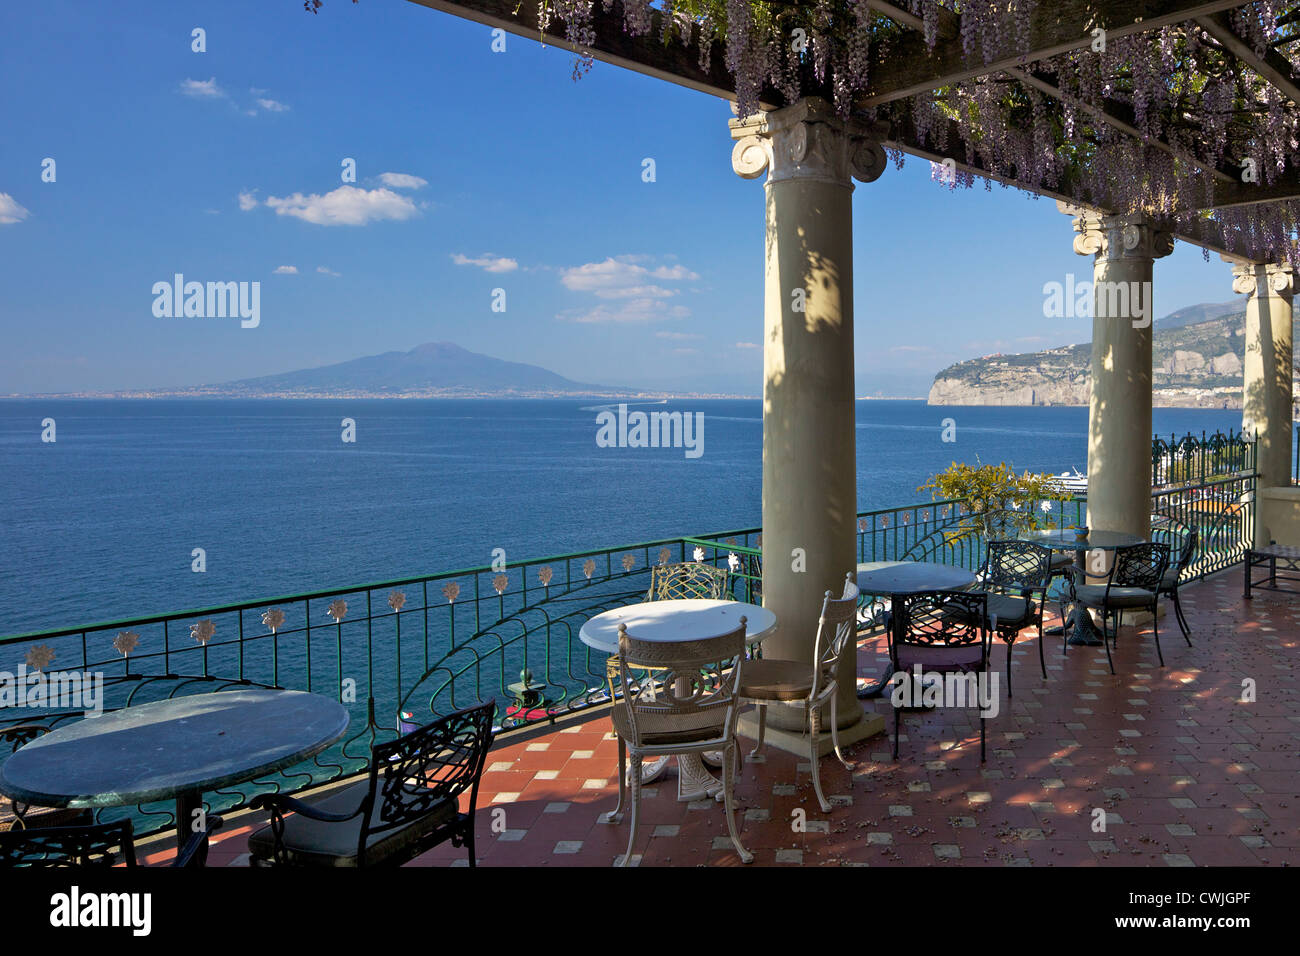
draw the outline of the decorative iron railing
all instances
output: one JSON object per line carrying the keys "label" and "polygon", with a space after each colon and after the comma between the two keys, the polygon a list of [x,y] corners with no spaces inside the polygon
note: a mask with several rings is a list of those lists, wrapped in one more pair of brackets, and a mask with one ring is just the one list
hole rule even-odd
{"label": "decorative iron railing", "polygon": [[1189,433],[1180,438],[1172,434],[1167,440],[1157,436],[1152,439],[1152,485],[1157,489],[1176,484],[1201,483],[1233,474],[1254,472],[1256,468],[1257,441],[1242,433],[1236,432],[1206,434],[1204,430],[1199,437]]}
{"label": "decorative iron railing", "polygon": [[[399,724],[418,724],[480,700],[497,700],[499,726],[512,727],[549,720],[608,701],[604,656],[581,643],[578,630],[594,613],[640,599],[647,592],[652,565],[696,560],[731,569],[730,591],[737,600],[762,601],[762,534],[758,527],[549,557],[498,568],[485,567],[0,638],[0,671],[36,668],[45,673],[76,671],[102,674],[106,711],[164,697],[250,686],[296,689],[334,696],[352,710],[354,732],[309,762],[208,796],[213,812],[243,807],[260,792],[301,790],[357,772],[365,766],[371,743],[395,735]],[[983,560],[984,541],[970,531],[970,518],[963,501],[940,501],[862,512],[857,517],[857,560],[934,560],[976,569]],[[1152,509],[1198,531],[1198,551],[1186,577],[1198,577],[1240,561],[1253,526],[1254,473],[1249,471],[1205,481],[1187,480],[1155,490]],[[1060,528],[1085,521],[1086,499],[1077,497],[1034,510],[1035,525]],[[36,721],[52,726],[82,716],[77,712],[7,706],[0,697],[0,726]],[[141,833],[173,826],[171,805],[99,811],[104,820],[132,814]],[[1208,462],[1241,462],[1228,453],[1201,457]]]}

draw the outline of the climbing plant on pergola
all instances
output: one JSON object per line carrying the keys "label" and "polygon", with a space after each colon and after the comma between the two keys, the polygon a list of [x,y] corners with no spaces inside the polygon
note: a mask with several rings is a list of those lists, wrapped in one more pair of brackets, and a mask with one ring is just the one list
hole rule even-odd
{"label": "climbing plant on pergola", "polygon": [[903,0],[816,0],[412,0],[423,5],[574,51],[576,78],[599,59],[734,101],[741,116],[816,95],[832,103],[841,116],[875,124],[897,163],[908,153],[948,167],[937,172],[956,187],[995,181],[1105,213],[1144,213],[1163,222],[1179,238],[1240,259],[1300,263],[1297,224],[1300,220],[1300,3],[1263,0],[1253,3],[1178,0]]}

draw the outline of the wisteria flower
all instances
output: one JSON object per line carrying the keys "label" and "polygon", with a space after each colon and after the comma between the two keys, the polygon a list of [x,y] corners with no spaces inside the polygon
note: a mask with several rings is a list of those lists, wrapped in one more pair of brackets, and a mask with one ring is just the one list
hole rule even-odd
{"label": "wisteria flower", "polygon": [[285,616],[282,610],[278,608],[271,608],[263,613],[261,620],[264,626],[268,628],[272,634],[276,634],[278,630],[285,622]]}
{"label": "wisteria flower", "polygon": [[406,597],[404,593],[400,591],[393,591],[388,595],[387,602],[390,608],[396,612],[400,612],[406,602]]}
{"label": "wisteria flower", "polygon": [[335,620],[336,624],[340,622],[346,614],[348,605],[344,599],[337,599],[330,604],[326,613]]}
{"label": "wisteria flower", "polygon": [[705,558],[705,552],[703,548],[699,546],[696,546],[693,551],[693,560],[696,562],[703,562]]}
{"label": "wisteria flower", "polygon": [[455,582],[449,582],[442,587],[442,592],[449,604],[454,603],[460,592],[460,585]]}
{"label": "wisteria flower", "polygon": [[538,578],[541,584],[545,587],[549,587],[554,575],[553,569],[549,566],[544,566],[538,570]]}
{"label": "wisteria flower", "polygon": [[215,623],[210,619],[203,619],[190,625],[190,629],[191,637],[196,640],[199,644],[205,645],[210,642],[215,633]]}
{"label": "wisteria flower", "polygon": [[492,581],[492,588],[501,596],[508,587],[508,577],[504,574],[497,574]]}
{"label": "wisteria flower", "polygon": [[591,579],[596,568],[596,562],[592,559],[589,558],[584,561],[582,568],[584,576],[587,580]]}

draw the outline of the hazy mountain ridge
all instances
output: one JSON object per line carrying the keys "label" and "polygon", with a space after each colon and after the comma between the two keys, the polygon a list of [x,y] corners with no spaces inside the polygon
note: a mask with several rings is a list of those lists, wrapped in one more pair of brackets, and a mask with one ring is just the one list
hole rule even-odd
{"label": "hazy mountain ridge", "polygon": [[471,351],[453,343],[439,342],[422,344],[407,351],[391,351],[328,365],[217,384],[183,387],[62,393],[62,397],[107,397],[130,398],[163,397],[256,398],[545,398],[568,397],[621,398],[725,397],[732,395],[657,390],[576,382],[544,368],[530,364],[506,361]]}
{"label": "hazy mountain ridge", "polygon": [[[1192,306],[1156,321],[1153,342],[1153,404],[1164,407],[1241,407],[1244,342],[1244,305],[1238,302]],[[958,363],[936,374],[928,399],[931,405],[1087,405],[1090,391],[1091,342],[1032,353],[987,356]]]}

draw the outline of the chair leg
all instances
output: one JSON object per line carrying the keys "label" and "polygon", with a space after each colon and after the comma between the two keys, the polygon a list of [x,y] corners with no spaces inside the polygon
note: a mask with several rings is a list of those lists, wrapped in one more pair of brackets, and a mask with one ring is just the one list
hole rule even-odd
{"label": "chair leg", "polygon": [[1013,696],[1012,685],[1012,650],[1014,642],[1013,638],[1007,641],[1007,687],[1009,700]]}
{"label": "chair leg", "polygon": [[986,719],[983,715],[983,711],[981,709],[979,718],[980,724],[981,763],[986,762]]}
{"label": "chair leg", "polygon": [[1043,633],[1043,624],[1040,616],[1039,622],[1038,635],[1038,639],[1040,662],[1040,667],[1043,679],[1047,679],[1043,644],[1045,638]]}
{"label": "chair leg", "polygon": [[1192,646],[1190,639],[1190,628],[1183,611],[1179,597],[1178,589],[1176,587],[1172,592],[1176,618],[1188,646]]}
{"label": "chair leg", "polygon": [[605,818],[608,823],[620,823],[623,816],[627,786],[627,754],[625,741],[620,737],[618,741],[618,771],[619,789],[618,802],[615,809],[607,814]]}
{"label": "chair leg", "polygon": [[724,752],[724,765],[723,782],[724,804],[729,834],[738,855],[743,863],[751,863],[754,857],[752,853],[746,850],[742,844],[736,829],[733,802],[733,788],[734,774],[732,770],[738,756],[738,747],[733,737]]}
{"label": "chair leg", "polygon": [[642,759],[639,755],[634,753],[631,758],[631,815],[628,844],[622,864],[623,868],[630,865],[637,832],[638,824]]}
{"label": "chair leg", "polygon": [[[1102,617],[1102,629],[1103,643],[1106,653],[1110,670],[1113,676],[1116,673],[1113,664],[1113,659],[1111,654],[1109,633],[1107,627],[1108,616],[1107,612],[1103,608]],[[1115,628],[1118,629],[1118,622]]]}
{"label": "chair leg", "polygon": [[1157,615],[1158,605],[1152,605],[1152,622],[1153,632],[1159,660],[1162,667],[1165,666],[1161,649],[1158,630],[1158,619]]}
{"label": "chair leg", "polygon": [[855,765],[851,763],[844,757],[839,740],[838,734],[837,701],[838,692],[831,694],[831,732],[834,751],[844,768],[851,771]]}
{"label": "chair leg", "polygon": [[893,753],[893,758],[897,760],[899,753],[899,741],[900,719],[901,707],[896,705],[893,707],[894,715],[894,730]]}
{"label": "chair leg", "polygon": [[757,703],[756,707],[758,715],[758,731],[756,744],[749,754],[750,759],[756,757],[759,753],[763,746],[765,729],[766,705],[761,703]]}
{"label": "chair leg", "polygon": [[818,735],[820,720],[819,708],[809,706],[810,742],[810,751],[811,773],[815,792],[822,812],[827,813],[831,811],[831,806],[823,794],[820,781],[818,751]]}

